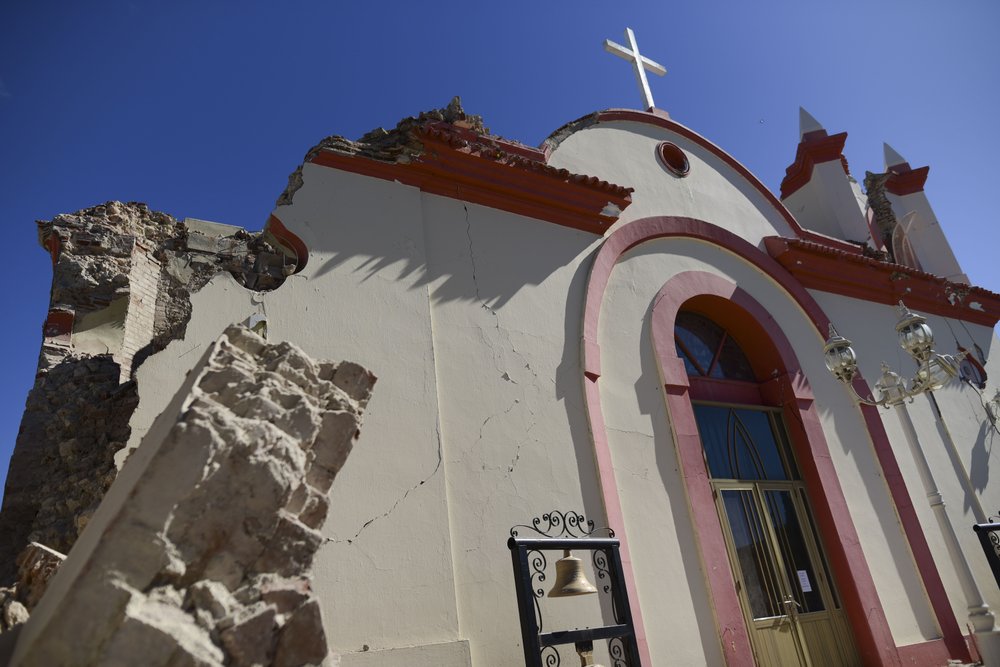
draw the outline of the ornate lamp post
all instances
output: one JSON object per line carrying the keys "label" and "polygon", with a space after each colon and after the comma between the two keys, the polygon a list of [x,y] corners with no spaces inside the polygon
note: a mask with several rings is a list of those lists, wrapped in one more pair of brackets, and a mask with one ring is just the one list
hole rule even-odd
{"label": "ornate lamp post", "polygon": [[[929,504],[934,513],[966,599],[969,620],[977,632],[991,631],[994,626],[994,616],[983,600],[967,560],[961,549],[955,530],[946,514],[944,501],[936,485],[931,468],[922,449],[917,432],[904,404],[916,396],[939,389],[959,375],[959,365],[965,353],[956,356],[935,353],[933,334],[924,317],[909,311],[900,300],[898,308],[900,318],[895,327],[900,345],[917,363],[919,369],[908,383],[883,362],[881,366],[882,374],[873,388],[878,399],[870,399],[860,396],[851,384],[857,372],[857,358],[849,340],[839,335],[831,324],[829,337],[824,348],[826,366],[835,377],[849,388],[856,400],[866,405],[897,408],[897,415],[919,472]],[[966,491],[973,494],[971,500],[978,502],[969,484]],[[955,456],[956,452],[949,451],[949,455]],[[936,405],[931,394],[931,402]]]}
{"label": "ornate lamp post", "polygon": [[917,395],[939,389],[959,375],[959,365],[965,353],[956,356],[940,354],[934,351],[934,337],[931,329],[926,323],[926,317],[910,312],[900,300],[898,308],[900,318],[895,327],[900,345],[918,364],[917,374],[907,383],[883,361],[882,375],[874,386],[879,398],[873,400],[858,395],[851,383],[857,372],[857,358],[850,341],[837,333],[831,322],[829,329],[829,337],[824,348],[826,366],[833,375],[848,387],[858,401],[867,405],[879,406],[887,408],[899,405]]}

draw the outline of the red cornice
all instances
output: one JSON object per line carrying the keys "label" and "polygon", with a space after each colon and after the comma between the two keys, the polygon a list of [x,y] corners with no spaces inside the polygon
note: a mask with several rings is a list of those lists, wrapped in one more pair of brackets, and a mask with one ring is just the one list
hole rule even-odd
{"label": "red cornice", "polygon": [[892,305],[903,299],[907,306],[915,310],[992,327],[1000,320],[1000,295],[982,288],[953,282],[926,272],[860,255],[846,253],[827,246],[802,240],[777,237],[768,237],[763,240],[768,253],[808,288],[879,303]]}
{"label": "red cornice", "polygon": [[848,134],[844,132],[828,136],[825,131],[820,130],[805,134],[797,147],[795,160],[786,170],[786,174],[780,186],[781,200],[785,199],[809,182],[815,165],[839,159],[844,169],[845,174],[849,174],[847,162],[843,155],[843,151]]}
{"label": "red cornice", "polygon": [[929,167],[925,166],[913,170],[907,162],[887,168],[890,173],[885,185],[886,190],[894,195],[901,196],[923,191],[929,172]]}
{"label": "red cornice", "polygon": [[411,185],[425,192],[467,201],[601,235],[618,219],[618,213],[607,214],[608,203],[623,211],[631,202],[632,189],[546,165],[543,151],[443,122],[430,122],[412,131],[423,148],[409,162],[390,162],[328,149],[324,149],[310,159],[310,163]]}

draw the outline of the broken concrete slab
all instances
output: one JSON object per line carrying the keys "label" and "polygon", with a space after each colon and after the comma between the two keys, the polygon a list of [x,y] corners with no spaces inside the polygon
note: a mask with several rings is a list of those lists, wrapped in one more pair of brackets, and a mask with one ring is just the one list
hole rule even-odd
{"label": "broken concrete slab", "polygon": [[[281,664],[320,664],[327,658],[320,611],[309,584],[311,561],[322,540],[316,505],[328,505],[326,495],[309,488],[302,503],[300,489],[317,463],[318,451],[341,460],[352,447],[363,402],[368,400],[375,378],[366,370],[351,399],[335,383],[337,364],[318,364],[288,342],[271,345],[243,327],[230,327],[207,352],[191,374],[183,401],[174,401],[170,428],[153,428],[122,471],[25,626],[11,662],[12,666],[126,664],[164,665]],[[264,395],[307,407],[287,429],[269,421],[273,406],[250,398]],[[329,414],[349,414],[352,429],[322,429]],[[300,420],[313,419],[314,428],[304,428]]]}

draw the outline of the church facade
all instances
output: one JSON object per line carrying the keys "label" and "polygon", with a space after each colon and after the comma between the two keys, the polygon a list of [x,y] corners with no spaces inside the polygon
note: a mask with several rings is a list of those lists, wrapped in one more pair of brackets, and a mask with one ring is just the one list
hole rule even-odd
{"label": "church facade", "polygon": [[[537,148],[493,136],[455,104],[352,141],[332,136],[310,151],[271,214],[266,232],[292,263],[278,286],[258,290],[223,270],[192,290],[186,332],[143,359],[127,350],[139,391],[128,446],[133,449],[173,398],[200,352],[233,322],[263,323],[269,341],[290,341],[317,358],[353,359],[379,377],[361,436],[331,490],[331,508],[314,571],[327,636],[342,665],[515,665],[524,661],[508,538],[511,527],[554,512],[578,512],[621,539],[622,566],[642,665],[930,665],[1000,659],[992,611],[1000,605],[1000,594],[972,527],[1000,505],[990,453],[998,431],[988,405],[1000,374],[993,328],[1000,316],[1000,295],[969,285],[922,190],[927,174],[888,148],[886,170],[858,184],[842,156],[846,134],[831,134],[803,112],[801,139],[777,197],[731,155],[660,111],[608,110],[568,123]],[[919,369],[897,340],[901,322],[923,335],[918,313],[934,333],[933,350],[941,356],[916,383],[935,388],[885,410],[856,400],[881,398],[888,381],[880,360],[907,378]],[[548,629],[607,625],[614,611],[601,594],[538,601]],[[842,383],[828,371],[824,354],[842,353],[830,325],[857,350],[859,372]],[[595,647],[599,664],[618,664],[603,645]],[[192,234],[225,233],[192,221]],[[561,648],[565,665],[578,658]]]}

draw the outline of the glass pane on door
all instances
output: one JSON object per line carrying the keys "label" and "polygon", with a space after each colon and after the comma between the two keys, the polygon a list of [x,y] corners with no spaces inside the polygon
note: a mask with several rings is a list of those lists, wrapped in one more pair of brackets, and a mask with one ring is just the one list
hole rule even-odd
{"label": "glass pane on door", "polygon": [[708,468],[712,479],[768,480],[787,480],[796,478],[796,473],[787,452],[783,452],[784,444],[776,439],[769,413],[763,410],[745,409],[726,406],[695,405],[695,414]]}
{"label": "glass pane on door", "polygon": [[754,619],[782,616],[786,613],[781,602],[783,597],[779,583],[780,576],[771,553],[766,529],[752,490],[721,490],[721,494],[728,520],[736,556],[742,576],[742,582]]}
{"label": "glass pane on door", "polygon": [[799,517],[790,490],[764,490],[763,494],[766,506],[776,538],[776,543],[786,570],[787,580],[791,586],[791,593],[798,604],[800,613],[821,611],[825,609],[815,568],[804,538]]}

